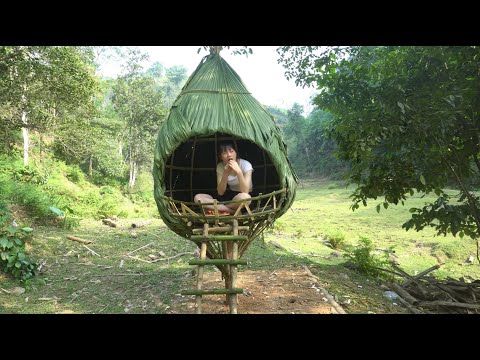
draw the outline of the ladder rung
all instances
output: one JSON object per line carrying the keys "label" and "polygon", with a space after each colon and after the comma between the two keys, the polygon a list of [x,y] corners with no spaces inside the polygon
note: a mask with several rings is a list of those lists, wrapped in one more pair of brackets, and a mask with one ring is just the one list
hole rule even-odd
{"label": "ladder rung", "polygon": [[181,295],[207,295],[228,294],[241,294],[243,293],[243,289],[239,288],[236,288],[232,289],[213,289],[207,290],[209,289],[203,290],[186,290],[181,292]]}
{"label": "ladder rung", "polygon": [[194,235],[189,238],[193,241],[197,242],[206,241],[244,241],[248,240],[248,236],[242,235],[213,235],[206,237],[202,235]]}
{"label": "ladder rung", "polygon": [[[226,232],[228,231],[232,232],[233,230],[233,226],[229,225],[221,227],[211,227],[209,228],[209,232],[210,234],[216,232]],[[203,228],[196,228],[191,231],[195,234],[203,233]],[[249,226],[238,226],[238,230],[241,231],[245,230],[249,230]]]}
{"label": "ladder rung", "polygon": [[206,260],[191,260],[188,265],[247,265],[247,261],[245,260],[240,260],[220,259],[210,259]]}

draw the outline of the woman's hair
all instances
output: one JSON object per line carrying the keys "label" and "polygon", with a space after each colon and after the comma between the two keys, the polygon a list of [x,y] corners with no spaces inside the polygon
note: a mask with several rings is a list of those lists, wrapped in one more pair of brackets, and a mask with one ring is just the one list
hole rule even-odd
{"label": "woman's hair", "polygon": [[237,147],[235,146],[236,144],[232,141],[223,141],[218,143],[218,151],[217,153],[219,157],[220,157],[222,153],[228,149],[230,147],[234,149],[237,154],[237,157],[239,157],[239,155]]}

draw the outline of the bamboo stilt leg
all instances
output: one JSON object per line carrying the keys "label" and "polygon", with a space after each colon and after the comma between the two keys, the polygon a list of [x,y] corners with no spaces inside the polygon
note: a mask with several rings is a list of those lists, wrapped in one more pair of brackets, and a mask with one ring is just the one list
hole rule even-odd
{"label": "bamboo stilt leg", "polygon": [[[198,290],[202,290],[203,278],[204,266],[202,265],[198,265],[197,278],[197,284],[196,289]],[[201,315],[202,311],[201,307],[202,303],[202,296],[197,294],[196,299],[196,313]],[[207,245],[205,241],[204,240],[201,244],[200,255],[200,259],[202,260],[206,260],[206,255]],[[206,224],[205,222],[203,230],[203,234],[204,236],[208,236],[208,230],[209,226],[207,222]]]}
{"label": "bamboo stilt leg", "polygon": [[[237,274],[237,265],[230,265],[230,288],[236,288]],[[229,300],[230,314],[237,314],[237,307],[238,299],[237,294],[231,294]],[[232,255],[232,260],[236,260],[238,256],[238,242],[234,240],[233,244]],[[238,220],[233,220],[233,235],[238,235]]]}

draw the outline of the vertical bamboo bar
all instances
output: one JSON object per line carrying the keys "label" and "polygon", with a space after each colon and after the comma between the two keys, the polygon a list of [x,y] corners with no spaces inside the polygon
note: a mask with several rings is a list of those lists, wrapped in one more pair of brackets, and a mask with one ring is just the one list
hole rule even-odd
{"label": "vertical bamboo bar", "polygon": [[214,164],[215,168],[216,169],[218,158],[218,154],[217,156],[218,151],[217,138],[217,133],[215,133],[215,140],[214,138],[215,144],[214,152],[215,156],[215,160]]}
{"label": "vertical bamboo bar", "polygon": [[218,225],[218,203],[217,199],[213,199],[214,207],[215,224],[217,227]]}
{"label": "vertical bamboo bar", "polygon": [[175,150],[172,154],[171,158],[170,169],[170,177],[169,181],[170,187],[170,198],[173,198],[173,170]]}
{"label": "vertical bamboo bar", "polygon": [[[238,299],[237,294],[231,294],[229,298],[229,305],[231,314],[237,314],[237,303]],[[229,265],[230,267],[231,282],[230,287],[231,289],[236,288],[237,274],[237,265]],[[233,241],[232,259],[236,261],[238,254],[238,241]],[[233,235],[238,237],[238,220],[234,219],[233,222]]]}
{"label": "vertical bamboo bar", "polygon": [[194,139],[192,149],[191,165],[190,174],[190,191],[191,197],[189,198],[193,199],[190,201],[193,201],[194,197],[193,192],[193,176],[194,160],[196,149],[196,143],[197,137],[194,137]]}
{"label": "vertical bamboo bar", "polygon": [[[203,276],[203,274],[204,270],[203,265],[198,265],[197,278],[197,284],[196,289],[198,290],[202,290]],[[202,241],[201,244],[200,256],[200,260],[206,260],[206,253],[207,245],[205,241]],[[197,295],[196,298],[196,311],[197,315],[202,313],[201,307],[202,303],[202,295]],[[207,222],[204,225],[203,232],[203,236],[208,237],[209,226]]]}
{"label": "vertical bamboo bar", "polygon": [[[262,149],[262,153],[264,162],[264,170],[263,168],[264,174],[264,184],[263,188],[264,192],[267,192],[267,166],[266,159],[265,150]],[[261,201],[259,200],[258,200],[259,202]]]}

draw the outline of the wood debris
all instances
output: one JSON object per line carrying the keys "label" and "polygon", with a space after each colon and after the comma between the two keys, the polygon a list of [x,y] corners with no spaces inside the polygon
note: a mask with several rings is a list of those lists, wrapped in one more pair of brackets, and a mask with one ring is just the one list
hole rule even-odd
{"label": "wood debris", "polygon": [[103,224],[113,227],[117,227],[118,225],[116,221],[109,218],[106,218],[102,220]]}
{"label": "wood debris", "polygon": [[413,313],[442,313],[465,314],[480,314],[480,280],[475,280],[472,282],[467,282],[463,277],[457,280],[447,277],[446,279],[440,280],[429,274],[440,267],[440,265],[435,265],[415,276],[410,275],[396,265],[392,264],[394,271],[382,269],[405,279],[403,283],[390,282],[388,286],[392,291],[396,292],[399,297],[399,301],[409,309]]}
{"label": "wood debris", "polygon": [[148,225],[152,223],[154,221],[151,219],[147,219],[149,220],[138,221],[131,224],[132,229],[133,228],[136,228]]}
{"label": "wood debris", "polygon": [[92,241],[86,240],[73,236],[69,235],[68,237],[67,235],[67,239],[78,242],[85,244],[89,244],[93,242]]}

